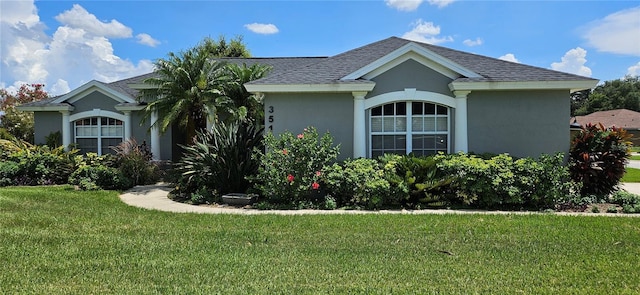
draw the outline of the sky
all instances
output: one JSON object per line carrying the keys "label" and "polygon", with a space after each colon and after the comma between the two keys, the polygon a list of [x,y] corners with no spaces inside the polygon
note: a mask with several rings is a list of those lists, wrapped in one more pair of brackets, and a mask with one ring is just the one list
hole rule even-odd
{"label": "sky", "polygon": [[15,93],[21,84],[43,83],[49,95],[63,94],[92,80],[111,82],[151,72],[155,61],[195,46],[206,37],[231,39],[240,35],[253,57],[330,56],[393,36],[414,40],[487,56],[609,81],[622,78],[627,75],[640,75],[640,1],[481,1],[461,0],[257,1],[217,1],[211,0],[189,1],[102,1],[0,0],[0,87]]}

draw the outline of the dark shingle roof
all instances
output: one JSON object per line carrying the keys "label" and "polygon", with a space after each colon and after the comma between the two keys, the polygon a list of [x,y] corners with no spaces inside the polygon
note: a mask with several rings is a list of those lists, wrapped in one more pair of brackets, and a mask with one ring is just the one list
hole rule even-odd
{"label": "dark shingle roof", "polygon": [[254,81],[248,84],[287,84],[344,83],[340,79],[358,70],[401,47],[411,43],[415,43],[482,76],[473,78],[463,77],[456,79],[457,82],[496,82],[555,81],[596,80],[590,78],[502,60],[428,44],[408,40],[395,37],[391,37],[386,39],[363,46],[326,59],[316,63]]}
{"label": "dark shingle roof", "polygon": [[[408,40],[395,37],[391,37],[330,57],[291,57],[269,58],[223,58],[219,59],[228,62],[250,66],[257,63],[263,64],[273,67],[265,78],[250,82],[247,84],[271,84],[276,85],[299,84],[325,84],[338,83],[342,84],[363,83],[370,83],[365,80],[339,80],[342,78],[370,64],[409,43],[413,43],[423,47],[477,74],[481,77],[458,77],[455,82],[517,82],[540,81],[596,81],[595,79],[507,61],[433,45]],[[135,99],[139,90],[131,88],[129,84],[141,84],[146,79],[152,77],[155,73],[149,73],[109,83],[100,83],[116,91]],[[30,106],[41,106],[48,105],[59,96],[28,104]]]}

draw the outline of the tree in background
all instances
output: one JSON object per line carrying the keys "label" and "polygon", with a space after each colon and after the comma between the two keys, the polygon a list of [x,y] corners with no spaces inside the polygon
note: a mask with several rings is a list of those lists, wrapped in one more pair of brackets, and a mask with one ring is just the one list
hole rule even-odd
{"label": "tree in background", "polygon": [[199,47],[213,57],[250,57],[251,55],[245,44],[243,42],[243,36],[237,36],[229,41],[227,42],[225,36],[219,36],[218,40],[215,40],[209,37],[204,38],[204,40],[200,43]]}
{"label": "tree in background", "polygon": [[640,76],[627,76],[622,79],[607,81],[590,91],[586,90],[572,93],[571,98],[571,108],[573,116],[590,114],[597,111],[601,111],[619,109],[626,109],[634,111],[640,111]]}
{"label": "tree in background", "polygon": [[26,141],[30,143],[34,143],[34,116],[32,112],[24,112],[16,110],[16,106],[26,103],[38,101],[48,98],[48,94],[44,90],[44,84],[23,84],[19,89],[16,94],[9,93],[6,89],[0,89],[0,110],[2,113],[0,116],[0,129],[3,129],[0,134],[7,133],[18,139]]}

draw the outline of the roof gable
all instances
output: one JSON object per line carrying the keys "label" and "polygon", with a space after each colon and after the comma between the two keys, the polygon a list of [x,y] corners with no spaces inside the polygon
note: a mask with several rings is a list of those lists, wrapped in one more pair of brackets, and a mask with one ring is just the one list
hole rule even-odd
{"label": "roof gable", "polygon": [[361,68],[341,78],[340,80],[371,79],[388,70],[410,59],[414,60],[432,69],[449,78],[454,79],[461,77],[482,78],[482,76],[463,66],[454,62],[449,59],[439,55],[428,49],[413,42],[410,42],[395,50],[388,54],[383,56]]}
{"label": "roof gable", "polygon": [[119,103],[136,103],[135,98],[132,97],[124,93],[118,91],[96,80],[93,80],[79,87],[64,95],[58,97],[50,102],[53,104],[57,104],[66,102],[71,104],[77,101],[82,99],[95,91],[99,92]]}

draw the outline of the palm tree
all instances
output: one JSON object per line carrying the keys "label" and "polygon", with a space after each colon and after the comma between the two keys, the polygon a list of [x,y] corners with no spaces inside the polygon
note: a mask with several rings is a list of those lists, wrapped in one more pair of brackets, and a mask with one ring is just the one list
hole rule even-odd
{"label": "palm tree", "polygon": [[213,111],[222,105],[228,103],[222,92],[222,86],[227,80],[224,69],[225,64],[210,58],[209,53],[196,47],[177,54],[170,52],[167,59],[160,59],[155,62],[155,77],[144,79],[144,83],[154,86],[140,91],[140,98],[148,102],[144,115],[143,120],[148,120],[153,112],[157,112],[158,120],[152,124],[163,133],[175,123],[185,130],[185,142],[190,143],[198,131],[206,131],[208,110]]}
{"label": "palm tree", "polygon": [[225,66],[227,81],[222,87],[224,94],[229,100],[228,108],[220,109],[220,117],[228,118],[232,120],[243,119],[247,119],[251,120],[255,123],[262,124],[264,117],[263,103],[260,97],[248,92],[243,85],[248,82],[262,78],[270,71],[271,67],[259,64],[254,64],[248,67],[246,64],[239,65],[235,64],[228,64]]}

